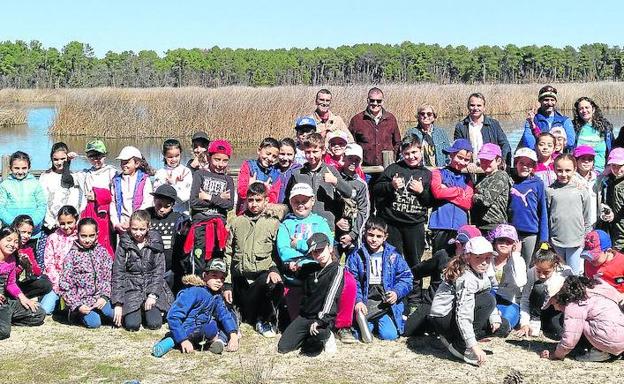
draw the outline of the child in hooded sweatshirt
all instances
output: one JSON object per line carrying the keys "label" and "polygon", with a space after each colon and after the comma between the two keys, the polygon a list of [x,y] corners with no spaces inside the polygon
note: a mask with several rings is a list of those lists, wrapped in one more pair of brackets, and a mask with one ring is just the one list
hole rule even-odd
{"label": "child in hooded sweatshirt", "polygon": [[391,245],[386,241],[388,237],[388,228],[385,222],[376,218],[370,218],[366,224],[365,231],[365,243],[348,256],[347,269],[355,278],[357,282],[357,290],[355,311],[360,312],[366,317],[369,329],[377,334],[381,340],[396,340],[403,332],[404,323],[403,316],[404,307],[403,300],[412,290],[412,283],[413,277],[409,267],[401,254]]}
{"label": "child in hooded sweatshirt", "polygon": [[153,171],[138,149],[132,146],[126,146],[121,151],[117,159],[120,160],[120,167],[122,171],[114,176],[111,182],[112,201],[110,207],[110,213],[111,223],[114,229],[121,235],[127,231],[131,214],[137,210],[145,209],[153,205],[153,198],[151,194],[153,190],[150,176],[153,175]]}
{"label": "child in hooded sweatshirt", "polygon": [[162,325],[162,313],[168,311],[173,298],[170,289],[164,279],[165,265],[165,259],[162,239],[156,231],[149,230],[150,222],[149,214],[143,210],[138,210],[131,215],[127,232],[121,235],[116,252],[112,270],[111,297],[110,303],[114,308],[113,323],[119,327],[123,326],[127,331],[138,331],[142,323],[146,329],[159,329]]}
{"label": "child in hooded sweatshirt", "polygon": [[59,283],[60,295],[64,300],[70,311],[70,318],[77,318],[86,328],[99,328],[102,323],[102,317],[109,321],[113,320],[113,310],[110,303],[111,291],[111,278],[112,260],[105,249],[97,241],[97,222],[91,218],[83,218],[78,223],[78,239],[73,245],[66,258],[63,266],[63,270]]}
{"label": "child in hooded sweatshirt", "polygon": [[606,197],[605,202],[610,208],[609,212],[601,214],[601,219],[608,223],[609,230],[613,244],[614,249],[621,251],[624,249],[624,160],[624,148],[614,148],[609,154],[607,162],[607,167],[608,175],[606,181]]}
{"label": "child in hooded sweatshirt", "polygon": [[624,351],[624,315],[619,306],[622,300],[622,295],[611,286],[603,282],[590,279],[586,277],[572,276],[566,278],[556,296],[550,299],[547,305],[552,305],[564,314],[563,331],[561,340],[552,354],[548,349],[541,353],[541,357],[562,360],[571,352],[588,349],[587,353],[575,355],[575,360],[583,362],[602,362],[617,359]]}
{"label": "child in hooded sweatshirt", "polygon": [[446,167],[432,171],[431,191],[435,199],[429,222],[429,227],[433,232],[432,247],[432,253],[445,248],[449,240],[455,237],[459,227],[468,223],[468,213],[472,206],[473,184],[468,173],[460,172],[471,162],[473,149],[468,139],[458,139],[453,142],[452,147],[444,149],[444,153],[450,155],[450,163]]}
{"label": "child in hooded sweatshirt", "polygon": [[[113,166],[105,163],[107,154],[107,149],[103,141],[97,139],[88,142],[85,148],[86,155],[91,167],[72,174],[75,186],[79,188],[81,192],[81,202],[79,210],[82,218],[89,217],[95,219],[98,224],[98,242],[103,245],[112,258],[114,253],[111,240],[112,229],[110,219],[110,206],[112,201],[111,182],[117,171]],[[78,155],[72,152],[67,155],[71,160]]]}
{"label": "child in hooded sweatshirt", "polygon": [[29,155],[21,151],[17,151],[10,156],[9,160],[10,172],[9,176],[0,183],[0,224],[5,225],[10,225],[18,215],[25,214],[29,215],[32,219],[35,225],[35,234],[39,232],[45,216],[47,205],[45,194],[39,182],[33,175],[29,173],[31,164]]}
{"label": "child in hooded sweatshirt", "polygon": [[544,183],[533,174],[537,160],[537,156],[533,150],[526,148],[519,148],[514,155],[514,169],[512,173],[513,185],[510,191],[509,217],[509,223],[516,228],[519,237],[522,243],[522,254],[528,268],[531,264],[531,258],[538,242],[542,243],[548,241],[548,213]]}
{"label": "child in hooded sweatshirt", "polygon": [[591,279],[600,279],[614,287],[615,289],[624,294],[624,254],[613,249],[611,240],[608,234],[601,230],[594,230],[585,236],[585,241],[584,250],[581,255],[585,262],[584,269],[585,276]]}
{"label": "child in hooded sweatshirt", "polygon": [[574,157],[576,158],[577,170],[574,178],[574,182],[588,191],[590,200],[590,223],[593,227],[598,220],[600,210],[599,207],[602,200],[602,190],[605,179],[605,175],[599,175],[594,168],[594,162],[596,153],[592,146],[582,145],[574,149]]}
{"label": "child in hooded sweatshirt", "polygon": [[554,295],[561,285],[566,277],[572,275],[570,268],[564,264],[560,257],[545,244],[537,251],[534,257],[534,263],[527,273],[527,282],[522,290],[520,305],[520,329],[515,332],[516,336],[539,336],[541,331],[549,338],[556,340],[560,339],[562,330],[562,315],[560,311],[544,306],[548,299]]}
{"label": "child in hooded sweatshirt", "polygon": [[27,298],[16,283],[16,260],[20,239],[19,233],[15,227],[4,226],[0,228],[0,340],[10,338],[11,325],[34,326],[38,326],[44,323],[45,313],[34,300]]}
{"label": "child in hooded sweatshirt", "polygon": [[508,174],[503,170],[504,164],[500,147],[492,143],[486,143],[482,147],[477,156],[480,166],[486,176],[476,184],[473,198],[473,204],[471,212],[471,218],[473,223],[484,233],[491,231],[499,225],[508,222],[507,214],[509,199],[509,192],[513,182]]}
{"label": "child in hooded sweatshirt", "polygon": [[44,272],[52,284],[52,291],[45,295],[41,302],[41,306],[49,316],[55,309],[60,297],[60,289],[59,284],[66,258],[77,237],[76,229],[79,216],[77,210],[71,206],[62,206],[58,213],[58,228],[55,232],[48,236],[45,247],[44,258],[44,263],[45,267]]}
{"label": "child in hooded sweatshirt", "polygon": [[189,213],[189,201],[192,182],[192,171],[181,162],[182,147],[180,141],[176,139],[167,139],[163,144],[162,151],[164,164],[164,168],[159,169],[155,172],[153,187],[155,190],[162,185],[167,185],[171,186],[175,189],[176,193],[175,205],[173,207],[173,211],[188,215]]}
{"label": "child in hooded sweatshirt", "polygon": [[224,302],[221,292],[227,272],[227,267],[223,259],[213,258],[205,265],[202,278],[195,275],[187,275],[182,280],[186,287],[180,291],[167,316],[170,331],[167,336],[153,346],[152,355],[156,357],[161,357],[176,346],[183,353],[190,353],[198,349],[203,350],[204,345],[208,344],[208,351],[219,355],[225,349],[231,352],[238,350],[239,344],[239,336],[237,322]]}
{"label": "child in hooded sweatshirt", "polygon": [[583,271],[583,264],[580,256],[583,246],[585,235],[591,231],[590,204],[589,192],[585,188],[580,188],[572,181],[576,172],[576,159],[570,154],[561,154],[555,161],[555,168],[557,175],[557,181],[547,188],[546,193],[549,212],[549,226],[550,240],[558,254],[565,258],[566,264],[571,267],[573,273],[580,275]]}
{"label": "child in hooded sweatshirt", "polygon": [[492,244],[480,235],[469,240],[465,246],[465,254],[454,257],[449,263],[444,272],[444,281],[439,287],[435,295],[431,308],[430,318],[440,336],[442,341],[453,356],[467,363],[474,365],[482,365],[486,359],[486,355],[479,345],[478,340],[490,335],[506,337],[510,330],[509,323],[499,315],[494,297],[490,294],[491,284],[486,273],[493,255]]}

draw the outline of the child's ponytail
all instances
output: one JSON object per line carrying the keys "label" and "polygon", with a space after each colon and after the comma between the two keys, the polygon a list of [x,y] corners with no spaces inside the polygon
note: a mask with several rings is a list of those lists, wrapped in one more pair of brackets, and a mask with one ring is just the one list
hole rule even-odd
{"label": "child's ponytail", "polygon": [[560,256],[556,253],[548,243],[544,243],[537,252],[533,255],[533,261],[532,265],[543,262],[547,262],[551,264],[554,268],[560,268],[564,263]]}
{"label": "child's ponytail", "polygon": [[448,263],[447,266],[443,271],[443,277],[447,282],[452,283],[463,274],[467,265],[466,259],[464,254],[454,256]]}

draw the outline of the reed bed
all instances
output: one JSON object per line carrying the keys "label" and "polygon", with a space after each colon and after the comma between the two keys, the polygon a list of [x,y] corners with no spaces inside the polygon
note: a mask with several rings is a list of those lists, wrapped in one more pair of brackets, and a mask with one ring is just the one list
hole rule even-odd
{"label": "reed bed", "polygon": [[27,115],[26,110],[13,108],[7,109],[0,109],[0,127],[10,126],[14,125],[25,124],[27,119]]}
{"label": "reed bed", "polygon": [[[58,116],[50,134],[83,135],[94,137],[176,137],[185,138],[200,130],[208,132],[211,137],[225,138],[237,143],[256,143],[261,137],[270,136],[279,137],[291,135],[295,118],[312,112],[314,108],[314,97],[320,86],[297,86],[261,88],[235,86],[218,88],[158,88],[136,89],[104,88],[62,90]],[[482,92],[486,98],[487,114],[504,115],[523,113],[536,103],[537,92],[543,84],[451,85],[419,84],[415,85],[390,84],[381,86],[385,94],[385,105],[404,125],[413,120],[417,105],[427,102],[436,108],[439,118],[451,119],[466,115],[466,97],[473,92]],[[624,83],[610,82],[555,84],[559,91],[559,108],[566,110],[571,109],[575,100],[581,96],[593,97],[602,108],[624,108]],[[332,109],[347,122],[352,116],[365,108],[368,85],[328,87],[334,95]]]}

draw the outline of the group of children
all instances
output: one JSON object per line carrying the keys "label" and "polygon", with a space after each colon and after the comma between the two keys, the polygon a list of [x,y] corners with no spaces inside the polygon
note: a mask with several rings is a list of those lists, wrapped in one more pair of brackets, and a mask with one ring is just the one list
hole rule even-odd
{"label": "group of children", "polygon": [[[281,333],[277,348],[281,354],[299,349],[307,355],[336,351],[335,336],[345,344],[372,340],[372,334],[384,340],[435,332],[453,356],[477,366],[487,359],[479,341],[494,336],[505,337],[514,330],[518,336],[544,335],[561,341],[553,353],[544,352],[543,357],[562,358],[572,351],[581,360],[606,361],[624,352],[624,315],[620,309],[624,290],[624,217],[619,216],[624,202],[624,148],[612,149],[604,173],[594,172],[592,147],[580,146],[571,153],[550,133],[539,134],[535,151],[524,147],[515,152],[513,169],[507,170],[500,147],[486,142],[475,156],[469,140],[459,138],[443,151],[449,158],[446,166],[432,170],[422,166],[422,142],[411,134],[402,141],[398,158],[369,186],[361,169],[362,148],[341,131],[317,133],[313,118],[303,117],[296,120],[296,139],[263,138],[257,150],[257,159],[243,161],[236,183],[227,172],[233,149],[228,140],[211,140],[201,131],[192,137],[193,159],[182,165],[183,149],[179,140],[167,139],[163,145],[163,168],[154,171],[136,147],[125,146],[117,157],[119,170],[106,163],[108,152],[102,140],[89,141],[84,152],[92,167],[81,171],[71,170],[71,160],[79,156],[62,143],[54,144],[50,155],[52,166],[37,180],[30,172],[30,156],[20,151],[10,156],[10,176],[0,184],[0,338],[9,338],[11,325],[40,325],[49,314],[68,313],[67,321],[97,329],[104,321],[131,331],[160,328],[166,320],[170,332],[153,346],[152,355],[159,357],[176,348],[186,353],[205,348],[215,353],[238,350],[241,321],[251,324],[259,334],[271,338]],[[464,170],[476,158],[483,173],[473,174]],[[431,247],[431,258],[421,260],[427,246]]]}

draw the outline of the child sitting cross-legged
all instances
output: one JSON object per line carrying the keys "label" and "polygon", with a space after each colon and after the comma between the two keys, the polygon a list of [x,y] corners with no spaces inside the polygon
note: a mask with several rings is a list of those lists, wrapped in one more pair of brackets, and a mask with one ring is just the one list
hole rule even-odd
{"label": "child sitting cross-legged", "polygon": [[347,268],[355,278],[357,282],[357,293],[355,309],[365,315],[368,321],[368,328],[373,328],[382,340],[396,340],[403,331],[403,320],[402,316],[404,308],[403,299],[412,289],[412,273],[402,255],[391,245],[386,242],[388,235],[388,228],[386,223],[380,219],[372,218],[365,225],[365,244],[351,253],[347,261]]}
{"label": "child sitting cross-legged", "polygon": [[225,349],[232,352],[238,350],[239,340],[237,322],[225,304],[220,291],[223,286],[227,271],[226,263],[221,258],[213,258],[206,264],[201,278],[195,275],[188,275],[182,278],[186,287],[180,291],[167,316],[170,332],[167,336],[153,346],[152,353],[155,357],[161,357],[176,346],[183,353],[190,353],[197,349],[203,349],[204,345],[208,343],[208,350],[218,355]]}

